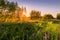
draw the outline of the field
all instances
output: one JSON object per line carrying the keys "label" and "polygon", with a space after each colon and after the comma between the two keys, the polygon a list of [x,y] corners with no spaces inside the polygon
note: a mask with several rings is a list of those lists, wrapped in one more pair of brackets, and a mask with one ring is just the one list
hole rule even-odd
{"label": "field", "polygon": [[17,23],[0,23],[0,40],[60,40],[60,23],[58,24],[59,23],[54,23],[50,21],[49,22],[45,21],[41,21],[43,22],[37,22],[33,23],[35,22],[31,22]]}
{"label": "field", "polygon": [[59,0],[0,0],[0,40],[60,40],[60,4]]}

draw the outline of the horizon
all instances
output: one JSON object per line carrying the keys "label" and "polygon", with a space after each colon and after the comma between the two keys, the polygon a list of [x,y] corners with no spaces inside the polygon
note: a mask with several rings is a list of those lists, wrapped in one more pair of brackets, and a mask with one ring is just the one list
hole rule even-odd
{"label": "horizon", "polygon": [[14,1],[12,2],[17,2],[20,7],[23,7],[21,6],[26,7],[27,12],[27,16],[29,16],[29,12],[30,14],[31,10],[35,10],[40,11],[42,16],[45,14],[52,14],[55,18],[56,16],[57,15],[55,14],[60,13],[60,4],[59,6],[60,2],[59,3],[60,0],[9,0],[10,2]]}

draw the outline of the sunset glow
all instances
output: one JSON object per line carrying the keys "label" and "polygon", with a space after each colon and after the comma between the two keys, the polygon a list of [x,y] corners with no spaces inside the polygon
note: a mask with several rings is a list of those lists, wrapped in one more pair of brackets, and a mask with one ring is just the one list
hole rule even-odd
{"label": "sunset glow", "polygon": [[21,8],[21,6],[26,7],[27,11],[27,15],[28,17],[31,10],[36,10],[41,11],[41,15],[43,15],[47,13],[49,13],[53,15],[55,18],[56,16],[56,14],[60,12],[60,0],[8,0],[11,1],[18,2],[18,4]]}

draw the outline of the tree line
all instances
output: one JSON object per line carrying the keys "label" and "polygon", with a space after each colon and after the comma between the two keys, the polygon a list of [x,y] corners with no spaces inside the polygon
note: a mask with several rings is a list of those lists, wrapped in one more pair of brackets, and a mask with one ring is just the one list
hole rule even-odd
{"label": "tree line", "polygon": [[46,14],[42,16],[41,17],[41,12],[34,10],[32,10],[30,14],[31,19],[34,20],[39,19],[39,18],[44,20],[53,19],[60,19],[60,13],[57,13],[56,18],[52,16],[54,15],[50,14]]}
{"label": "tree line", "polygon": [[[11,21],[14,20],[16,17],[15,17],[15,12],[17,9],[20,9],[17,2],[9,2],[8,0],[0,0],[0,21],[4,22],[4,21],[9,21],[10,20]],[[9,19],[9,20],[8,20]],[[10,19],[11,19],[11,20]]]}
{"label": "tree line", "polygon": [[[24,11],[20,12],[22,8],[19,7],[17,2],[10,2],[7,0],[0,0],[0,21],[4,22],[4,21],[8,22],[6,21],[20,21],[20,17],[21,13],[19,16],[19,12],[22,13]],[[43,20],[56,19],[60,19],[60,13],[57,14],[55,19],[52,14],[46,14],[43,16],[41,16],[41,12],[35,10],[31,10],[30,15],[29,19],[30,18],[32,20]],[[16,16],[15,14],[16,9],[17,10],[18,11]]]}

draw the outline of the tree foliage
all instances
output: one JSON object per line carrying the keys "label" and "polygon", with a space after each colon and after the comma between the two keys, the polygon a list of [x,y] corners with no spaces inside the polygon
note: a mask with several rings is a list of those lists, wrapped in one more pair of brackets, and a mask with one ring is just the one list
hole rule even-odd
{"label": "tree foliage", "polygon": [[50,14],[45,14],[44,17],[44,19],[53,19],[54,17]]}
{"label": "tree foliage", "polygon": [[5,1],[4,0],[0,0],[0,6],[3,7],[5,6]]}
{"label": "tree foliage", "polygon": [[57,14],[57,19],[60,19],[60,13]]}
{"label": "tree foliage", "polygon": [[40,17],[40,12],[38,11],[32,10],[30,14],[31,19],[39,19]]}
{"label": "tree foliage", "polygon": [[[7,0],[0,0],[0,19],[2,20],[3,17],[4,21],[8,19],[10,20],[7,21],[11,20],[9,18],[11,18],[11,19],[15,17],[13,16],[15,11],[18,6],[17,1],[16,3],[14,2],[10,2]],[[1,15],[2,15],[2,16],[1,17]]]}
{"label": "tree foliage", "polygon": [[17,4],[13,2],[11,2],[10,4],[9,2],[8,8],[9,6],[9,11],[13,11],[16,10]]}
{"label": "tree foliage", "polygon": [[0,6],[3,10],[4,7],[4,10],[7,9],[10,11],[14,11],[16,9],[17,5],[17,3],[6,1],[8,0],[0,0]]}

